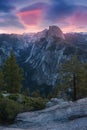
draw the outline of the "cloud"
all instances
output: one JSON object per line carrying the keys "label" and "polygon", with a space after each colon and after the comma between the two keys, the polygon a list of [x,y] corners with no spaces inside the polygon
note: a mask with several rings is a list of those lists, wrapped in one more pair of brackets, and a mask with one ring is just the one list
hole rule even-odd
{"label": "cloud", "polygon": [[39,9],[35,10],[29,11],[23,11],[25,12],[18,13],[18,16],[23,23],[28,26],[32,26],[37,25],[40,19],[41,14],[41,10]]}
{"label": "cloud", "polygon": [[42,2],[37,2],[39,3],[32,4],[26,7],[21,9],[20,12],[29,11],[29,10],[40,9],[44,9],[49,6],[47,5],[49,4]]}
{"label": "cloud", "polygon": [[0,0],[0,28],[4,29],[3,28],[6,30],[7,28],[11,29],[9,28],[14,28],[18,29],[16,28],[20,29],[24,29],[24,27],[20,22],[18,18],[15,13],[16,11],[16,6],[15,8],[14,4],[11,4],[13,3],[9,0]]}
{"label": "cloud", "polygon": [[13,14],[3,14],[1,15],[0,16],[0,28],[4,28],[2,27],[6,28],[4,27],[10,27],[8,28],[13,27],[21,29],[24,29],[24,27],[20,22],[17,17]]}
{"label": "cloud", "polygon": [[54,22],[59,19],[62,18],[64,18],[72,14],[75,9],[75,6],[65,2],[65,0],[51,0],[51,4],[48,9],[48,11],[46,15],[46,19],[51,20]]}
{"label": "cloud", "polygon": [[87,23],[87,7],[83,6],[78,6],[73,14],[68,17],[66,17],[65,21],[67,24],[64,28],[63,26],[63,30],[66,32],[67,30],[67,32],[70,31],[74,32],[77,31],[82,31],[80,32],[85,31],[87,31],[87,25],[86,27]]}
{"label": "cloud", "polygon": [[42,3],[41,0],[33,0],[35,1],[29,0],[0,0],[0,28],[5,30],[6,28],[8,31],[8,27],[10,29],[14,28],[24,31],[29,31],[33,32],[37,30],[38,31],[45,28],[50,25],[55,24],[59,26],[62,30],[66,30],[65,32],[71,31],[82,30],[86,30],[87,20],[87,0],[44,0]]}
{"label": "cloud", "polygon": [[[82,27],[84,31],[87,24],[87,8],[86,4],[85,5],[80,3],[83,2],[80,0],[80,2],[78,0],[78,4],[75,0],[73,2],[69,0],[50,0],[50,3],[49,8],[48,8],[44,19],[48,20],[47,21],[47,23],[54,24],[58,25],[64,32],[73,31],[80,30],[78,31],[82,30]],[[87,3],[87,1],[83,0],[84,2],[85,3]],[[86,29],[87,31],[87,28]]]}
{"label": "cloud", "polygon": [[33,4],[27,7],[23,8],[19,11],[17,15],[21,21],[23,23],[24,23],[25,26],[35,26],[39,24],[43,16],[45,11],[44,10],[46,9],[47,5],[46,3],[37,3]]}
{"label": "cloud", "polygon": [[3,12],[7,13],[12,11],[15,10],[15,6],[10,4],[8,0],[3,1],[5,0],[0,0],[0,12]]}

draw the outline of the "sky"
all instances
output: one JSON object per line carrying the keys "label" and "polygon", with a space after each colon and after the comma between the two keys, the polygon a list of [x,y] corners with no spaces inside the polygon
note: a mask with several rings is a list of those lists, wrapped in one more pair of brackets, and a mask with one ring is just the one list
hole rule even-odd
{"label": "sky", "polygon": [[0,33],[15,33],[19,34],[26,33],[34,32],[38,32],[47,28],[52,25],[56,25],[61,28],[61,29],[64,33],[71,32],[87,32],[87,0],[0,0]]}

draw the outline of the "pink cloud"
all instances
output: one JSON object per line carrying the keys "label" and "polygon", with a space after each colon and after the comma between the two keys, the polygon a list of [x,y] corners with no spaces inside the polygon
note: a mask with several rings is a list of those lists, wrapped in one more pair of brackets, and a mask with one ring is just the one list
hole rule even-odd
{"label": "pink cloud", "polygon": [[79,25],[84,25],[85,24],[86,26],[87,22],[87,12],[83,11],[85,12],[80,11],[76,11],[73,15],[68,18],[67,19],[70,24]]}
{"label": "pink cloud", "polygon": [[21,21],[25,26],[37,26],[35,25],[39,24],[39,22],[41,18],[42,10],[40,9],[34,9],[36,10],[31,10],[18,13],[17,15]]}
{"label": "pink cloud", "polygon": [[62,27],[62,30],[65,32],[82,32],[86,31],[87,33],[87,11],[83,10],[84,11],[80,10],[76,10],[71,16],[69,16],[62,21],[66,23],[66,25]]}

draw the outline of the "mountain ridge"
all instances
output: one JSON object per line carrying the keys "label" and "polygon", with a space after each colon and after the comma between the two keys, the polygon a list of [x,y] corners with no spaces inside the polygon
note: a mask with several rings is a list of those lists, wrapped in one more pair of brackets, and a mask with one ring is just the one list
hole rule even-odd
{"label": "mountain ridge", "polygon": [[87,34],[81,34],[77,33],[73,34],[63,34],[63,33],[59,27],[54,26],[50,26],[48,30],[45,30],[36,34],[32,34],[31,36],[27,35],[16,35],[0,34],[0,65],[2,65],[7,57],[10,55],[10,51],[13,50],[17,59],[18,64],[22,67],[23,67],[24,71],[25,80],[24,87],[27,86],[31,87],[33,89],[32,85],[33,87],[34,85],[34,89],[38,89],[38,85],[42,92],[43,90],[41,89],[45,89],[45,84],[46,86],[46,87],[51,88],[48,86],[55,86],[58,81],[58,68],[59,64],[64,62],[70,58],[77,52],[77,53],[79,56],[79,58],[85,62],[87,62],[87,58],[86,60],[87,54]]}

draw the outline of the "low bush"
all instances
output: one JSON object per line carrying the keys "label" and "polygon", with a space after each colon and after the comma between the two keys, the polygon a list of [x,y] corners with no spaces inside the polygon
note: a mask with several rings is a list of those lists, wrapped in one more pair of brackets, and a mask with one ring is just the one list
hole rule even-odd
{"label": "low bush", "polygon": [[11,94],[7,97],[2,97],[1,95],[0,102],[0,123],[8,124],[9,123],[13,123],[13,122],[15,119],[18,113],[32,111],[40,110],[45,108],[45,106],[46,102],[48,101],[40,97],[38,98],[34,98],[22,95],[23,94]]}
{"label": "low bush", "polygon": [[0,95],[0,99],[4,97],[3,96],[1,92]]}
{"label": "low bush", "polygon": [[4,98],[0,99],[0,123],[9,123],[13,122],[18,113],[20,113],[22,110],[22,105],[20,105],[14,101],[7,98]]}
{"label": "low bush", "polygon": [[16,101],[18,100],[19,94],[11,94],[7,97],[10,99]]}
{"label": "low bush", "polygon": [[46,104],[46,100],[41,98],[33,98],[32,100],[32,104],[31,105],[33,109],[31,110],[40,110],[45,108]]}
{"label": "low bush", "polygon": [[33,98],[25,96],[23,101],[22,104],[24,109],[22,110],[25,111],[33,111],[37,110],[44,109],[47,101],[45,99],[41,98]]}

